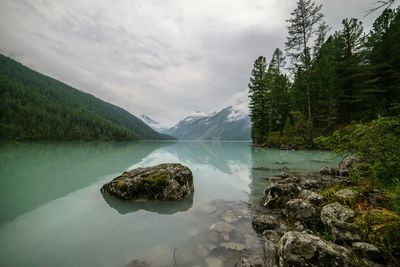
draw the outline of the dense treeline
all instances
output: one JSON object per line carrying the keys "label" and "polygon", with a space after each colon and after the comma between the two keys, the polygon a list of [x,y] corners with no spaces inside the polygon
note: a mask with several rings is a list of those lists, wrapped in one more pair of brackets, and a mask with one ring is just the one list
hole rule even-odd
{"label": "dense treeline", "polygon": [[[342,156],[350,155],[358,157],[359,161],[349,175],[359,193],[353,203],[346,203],[354,206],[357,214],[355,222],[363,239],[377,246],[394,267],[399,264],[400,238],[400,81],[400,9],[387,9],[376,19],[370,32],[366,34],[361,22],[353,18],[343,20],[341,29],[328,36],[329,27],[323,20],[322,7],[309,0],[298,0],[289,23],[286,50],[290,64],[286,65],[282,53],[278,48],[275,52],[269,65],[265,57],[260,57],[255,61],[249,84],[253,142],[257,145],[309,148],[322,147],[331,149]],[[379,194],[382,202],[366,201],[365,197],[371,194]],[[378,1],[378,8],[393,5],[395,0]],[[288,67],[291,72],[285,72],[283,67]],[[376,7],[370,10],[376,12]]]}
{"label": "dense treeline", "polygon": [[169,137],[157,133],[140,120],[123,109],[98,99],[91,95],[84,93],[58,81],[31,70],[7,57],[0,55],[0,140],[121,140],[154,139],[165,139]]}
{"label": "dense treeline", "polygon": [[255,145],[312,147],[314,138],[331,133],[335,130],[355,122],[365,122],[383,116],[391,116],[398,115],[400,110],[395,105],[400,102],[400,9],[386,9],[376,20],[370,33],[365,33],[362,22],[353,18],[343,20],[341,29],[328,36],[330,29],[323,19],[322,7],[309,0],[298,0],[296,9],[291,13],[291,17],[288,21],[288,37],[285,45],[286,59],[279,49],[275,51],[269,64],[265,57],[260,57],[255,61],[249,84],[251,117],[252,121],[252,138]]}

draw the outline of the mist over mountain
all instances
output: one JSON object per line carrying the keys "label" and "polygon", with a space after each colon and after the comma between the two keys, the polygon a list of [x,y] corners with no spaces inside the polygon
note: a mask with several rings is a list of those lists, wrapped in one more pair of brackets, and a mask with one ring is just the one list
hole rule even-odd
{"label": "mist over mountain", "polygon": [[250,140],[250,127],[251,129],[250,119],[247,110],[247,105],[238,104],[240,105],[230,106],[218,112],[214,112],[211,114],[206,114],[199,112],[189,116],[179,122],[178,124],[163,132],[181,140]]}
{"label": "mist over mountain", "polygon": [[101,100],[92,95],[83,92],[68,85],[33,70],[17,62],[10,58],[0,54],[0,104],[1,108],[0,121],[0,140],[138,140],[142,139],[153,140],[171,139],[170,137],[159,133],[147,125],[141,120],[122,108]]}

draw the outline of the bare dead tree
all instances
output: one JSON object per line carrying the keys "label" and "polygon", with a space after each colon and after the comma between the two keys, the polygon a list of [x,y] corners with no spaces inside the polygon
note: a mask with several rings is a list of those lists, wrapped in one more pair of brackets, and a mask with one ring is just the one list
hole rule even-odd
{"label": "bare dead tree", "polygon": [[391,7],[397,0],[380,0],[375,2],[375,6],[366,11],[366,15],[364,16],[367,16],[376,11],[382,8],[387,9]]}

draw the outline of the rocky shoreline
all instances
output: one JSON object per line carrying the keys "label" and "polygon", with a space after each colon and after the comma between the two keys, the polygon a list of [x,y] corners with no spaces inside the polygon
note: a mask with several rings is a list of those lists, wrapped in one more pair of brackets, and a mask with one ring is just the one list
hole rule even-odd
{"label": "rocky shoreline", "polygon": [[187,238],[187,246],[172,251],[164,250],[164,255],[173,254],[173,262],[167,260],[152,254],[154,262],[134,259],[125,266],[137,267],[164,266],[246,267],[333,266],[351,267],[356,266],[394,266],[377,247],[363,240],[360,227],[355,221],[358,212],[353,209],[355,204],[360,198],[374,204],[379,203],[381,194],[377,190],[367,195],[358,192],[355,184],[347,177],[359,160],[355,158],[347,158],[340,163],[338,169],[325,167],[318,173],[297,173],[281,172],[277,175],[265,178],[268,183],[261,197],[255,203],[233,202],[220,202],[204,204],[189,211],[203,219],[207,218],[208,226],[199,228],[193,225],[193,230]]}
{"label": "rocky shoreline", "polygon": [[[354,166],[359,160],[355,158],[348,158],[341,162],[338,169],[325,167],[317,174],[292,174],[282,173],[276,176],[266,178],[272,182],[265,190],[261,201],[262,207],[252,221],[253,227],[258,233],[264,244],[264,263],[254,262],[250,259],[242,258],[240,266],[279,266],[283,267],[290,266],[389,266],[376,246],[362,241],[359,233],[361,229],[354,223],[355,213],[346,203],[354,202],[359,196],[353,188],[352,182],[346,177]],[[334,200],[328,199],[321,193],[325,190],[333,190]],[[334,188],[341,188],[339,191]]]}

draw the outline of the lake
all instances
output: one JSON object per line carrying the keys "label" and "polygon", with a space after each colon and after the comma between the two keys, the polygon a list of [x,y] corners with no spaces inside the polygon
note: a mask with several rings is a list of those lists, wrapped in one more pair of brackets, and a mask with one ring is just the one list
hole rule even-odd
{"label": "lake", "polygon": [[[217,265],[224,253],[219,246],[219,242],[209,228],[222,220],[227,211],[240,211],[240,221],[230,222],[235,227],[230,242],[243,243],[249,248],[246,253],[258,250],[261,245],[251,226],[251,216],[258,207],[262,194],[268,182],[264,177],[286,170],[295,171],[317,171],[324,166],[335,166],[339,161],[328,152],[312,151],[287,151],[252,148],[249,142],[148,142],[126,143],[42,143],[0,144],[0,266],[135,266],[135,259],[145,260],[155,266],[206,266]],[[195,191],[192,197],[181,201],[171,202],[152,201],[148,202],[124,202],[109,196],[103,196],[100,192],[101,186],[124,171],[137,167],[154,165],[166,162],[179,162],[189,167],[193,171]]]}

